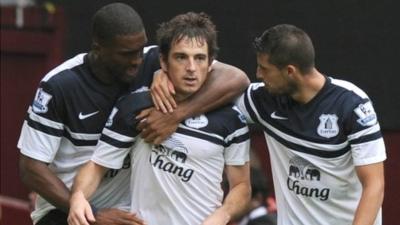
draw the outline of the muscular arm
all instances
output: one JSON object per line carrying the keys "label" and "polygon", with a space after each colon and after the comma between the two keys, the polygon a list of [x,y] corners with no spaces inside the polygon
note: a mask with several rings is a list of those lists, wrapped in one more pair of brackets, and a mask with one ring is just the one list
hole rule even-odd
{"label": "muscular arm", "polygon": [[49,168],[47,164],[43,162],[26,156],[22,154],[20,154],[19,166],[21,179],[24,184],[44,198],[53,205],[59,209],[68,212],[69,204],[69,200],[70,194],[69,190],[65,185]]}
{"label": "muscular arm", "polygon": [[384,171],[383,162],[362,166],[357,166],[356,168],[357,174],[361,182],[363,190],[361,198],[354,217],[353,225],[373,225],[376,218],[378,212],[382,204],[384,195]]}
{"label": "muscular arm", "polygon": [[202,225],[224,225],[236,217],[240,215],[244,212],[249,203],[251,196],[250,171],[248,162],[243,166],[226,166],[226,171],[227,177],[229,184],[230,189],[228,194],[225,199],[223,205],[219,208],[204,221]]}
{"label": "muscular arm", "polygon": [[237,68],[220,62],[213,63],[212,69],[206,81],[198,92],[194,95],[179,104],[173,113],[165,114],[154,110],[149,114],[147,115],[147,120],[139,125],[138,129],[142,130],[141,136],[148,142],[151,142],[155,144],[159,144],[166,138],[172,134],[176,129],[179,123],[186,118],[198,115],[216,108],[231,101],[241,93],[242,93],[249,84],[249,80],[245,73]]}

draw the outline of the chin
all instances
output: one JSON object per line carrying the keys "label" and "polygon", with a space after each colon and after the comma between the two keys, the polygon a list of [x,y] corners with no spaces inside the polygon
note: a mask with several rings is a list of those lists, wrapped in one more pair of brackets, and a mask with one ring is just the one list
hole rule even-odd
{"label": "chin", "polygon": [[133,75],[126,75],[122,77],[122,80],[125,82],[131,82],[135,80],[137,76],[137,74]]}

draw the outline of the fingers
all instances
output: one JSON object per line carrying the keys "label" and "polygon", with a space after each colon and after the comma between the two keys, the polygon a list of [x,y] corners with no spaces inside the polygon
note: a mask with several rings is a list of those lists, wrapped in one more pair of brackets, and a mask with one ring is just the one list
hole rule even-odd
{"label": "fingers", "polygon": [[145,128],[147,125],[147,119],[142,119],[139,123],[136,128],[138,128],[136,129],[142,132],[144,132]]}
{"label": "fingers", "polygon": [[175,95],[175,90],[173,85],[166,74],[166,73],[160,70],[160,71],[155,72],[158,74],[154,77],[153,82],[151,87],[151,91],[152,99],[158,111],[159,110],[160,110],[165,113],[169,112],[173,112],[173,109],[177,106],[174,98],[173,95]]}
{"label": "fingers", "polygon": [[157,136],[152,143],[156,145],[158,145],[162,143],[166,138],[167,137],[161,136]]}
{"label": "fingers", "polygon": [[153,109],[154,108],[147,108],[149,109],[142,110],[139,115],[138,114],[135,118],[140,120],[141,119],[148,117],[150,113]]}
{"label": "fingers", "polygon": [[145,142],[149,143],[153,143],[153,141],[157,138],[158,134],[155,132],[151,132],[145,129],[140,133],[141,137],[145,140]]}
{"label": "fingers", "polygon": [[76,192],[71,196],[70,203],[70,209],[67,221],[68,221],[69,225],[89,225],[89,223],[95,222],[95,219],[92,212],[90,205],[85,198],[82,192]]}
{"label": "fingers", "polygon": [[[172,93],[170,94],[175,95],[176,94],[174,86],[172,82],[168,79],[168,85],[169,93]],[[174,107],[176,107],[176,103],[174,105]],[[173,98],[174,103],[175,101]]]}
{"label": "fingers", "polygon": [[[69,225],[90,225],[88,221],[86,220],[86,216],[83,214],[79,215],[79,214],[70,213],[67,220]],[[89,221],[91,222],[95,222],[94,219],[93,221]]]}
{"label": "fingers", "polygon": [[156,107],[157,110],[161,110],[163,113],[167,113],[168,112],[170,108],[167,107],[171,107],[166,104],[170,104],[162,99],[165,99],[165,96],[161,96],[157,90],[155,88],[154,93],[152,89],[151,95],[153,102]]}
{"label": "fingers", "polygon": [[92,223],[96,221],[91,208],[89,207],[90,208],[85,208],[85,218],[86,218],[88,222]]}
{"label": "fingers", "polygon": [[121,217],[121,225],[144,225],[147,224],[134,213],[127,213],[125,216]]}
{"label": "fingers", "polygon": [[96,225],[145,225],[146,223],[135,213],[133,213],[114,208],[108,208],[106,209],[101,209],[97,215],[95,215],[99,218],[97,220]]}

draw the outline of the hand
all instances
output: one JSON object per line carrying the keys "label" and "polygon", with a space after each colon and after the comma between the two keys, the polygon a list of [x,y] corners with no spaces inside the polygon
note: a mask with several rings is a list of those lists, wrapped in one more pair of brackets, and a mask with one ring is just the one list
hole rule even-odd
{"label": "hand", "polygon": [[84,195],[81,191],[80,191],[73,193],[70,200],[70,208],[68,218],[68,224],[71,225],[89,225],[89,223],[91,223],[95,222],[95,220],[91,207],[89,203],[86,199]]}
{"label": "hand", "polygon": [[227,225],[230,220],[230,215],[228,214],[220,208],[213,213],[205,219],[201,225]]}
{"label": "hand", "polygon": [[99,210],[96,214],[96,221],[93,225],[143,225],[145,224],[143,220],[139,218],[136,214],[113,208],[109,208],[107,209],[103,209]]}
{"label": "hand", "polygon": [[176,113],[172,113],[164,114],[159,111],[153,108],[143,111],[135,118],[139,119],[143,119],[139,123],[137,127],[138,130],[141,130],[141,136],[146,142],[155,144],[159,144],[163,141],[173,133],[175,132],[181,120],[177,118]]}
{"label": "hand", "polygon": [[160,70],[159,70],[155,72],[153,80],[151,87],[151,94],[153,102],[157,110],[160,110],[165,113],[169,112],[173,112],[173,109],[177,107],[177,105],[173,96],[175,93],[174,87],[167,75],[164,71]]}

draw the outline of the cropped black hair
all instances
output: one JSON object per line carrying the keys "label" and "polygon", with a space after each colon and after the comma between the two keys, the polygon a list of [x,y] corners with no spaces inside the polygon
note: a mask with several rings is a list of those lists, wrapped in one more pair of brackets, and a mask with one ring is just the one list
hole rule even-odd
{"label": "cropped black hair", "polygon": [[142,20],[138,13],[130,6],[126,4],[122,3],[112,3],[103,7],[97,11],[93,17],[92,22],[92,35],[94,39],[105,42],[112,40],[115,36],[132,34],[144,31],[144,28]]}
{"label": "cropped black hair", "polygon": [[263,53],[269,55],[269,62],[281,69],[289,64],[297,66],[303,74],[308,73],[314,66],[315,54],[312,42],[308,35],[301,29],[293,25],[285,24],[281,24],[268,29],[259,37],[255,39],[253,45],[257,53]]}

